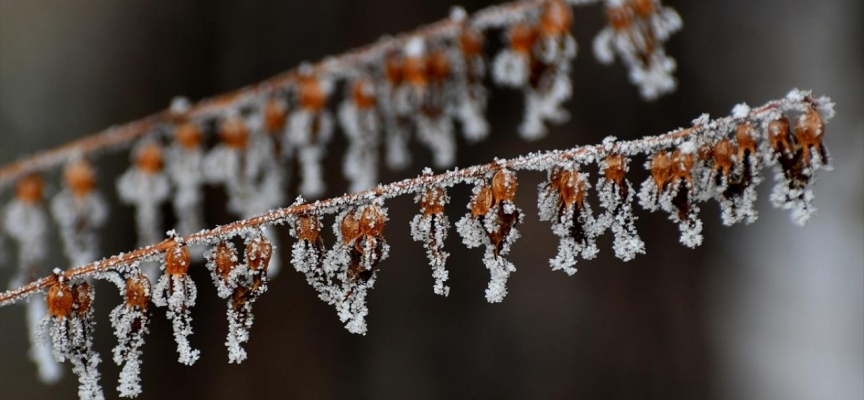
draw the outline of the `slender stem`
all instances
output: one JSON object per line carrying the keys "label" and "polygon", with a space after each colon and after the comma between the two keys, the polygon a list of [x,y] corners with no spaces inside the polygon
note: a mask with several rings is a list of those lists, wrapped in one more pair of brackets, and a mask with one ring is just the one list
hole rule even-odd
{"label": "slender stem", "polygon": [[[585,162],[600,159],[608,154],[622,153],[627,155],[648,154],[676,145],[690,138],[705,134],[716,135],[726,135],[741,119],[726,117],[681,129],[655,136],[649,136],[638,140],[614,142],[608,144],[580,146],[567,150],[542,152],[446,172],[435,175],[423,175],[416,178],[407,179],[361,192],[309,203],[296,204],[250,218],[196,233],[183,237],[182,241],[189,244],[204,244],[245,231],[283,222],[292,216],[306,214],[327,214],[349,207],[366,204],[376,199],[386,199],[418,192],[437,185],[448,186],[486,176],[502,168],[513,170],[546,170],[557,164],[573,160]],[[157,257],[176,244],[174,239],[167,239],[162,242],[127,253],[121,254],[66,271],[61,275],[68,279],[90,276],[103,271],[117,269],[148,258]],[[746,119],[753,121],[773,118],[777,111],[784,112],[804,106],[811,107],[825,100],[816,99],[808,95],[803,98],[786,98],[769,102],[752,110]],[[51,275],[16,289],[0,293],[0,306],[11,304],[57,282],[55,276]]]}
{"label": "slender stem", "polygon": [[[233,107],[236,102],[264,98],[296,83],[301,74],[298,68],[262,81],[197,103],[183,113],[174,113],[169,109],[130,123],[110,128],[59,147],[39,153],[4,166],[0,170],[0,189],[6,188],[23,176],[63,165],[72,158],[103,150],[127,148],[134,142],[154,131],[156,127],[179,120],[188,120],[218,115]],[[420,37],[430,40],[451,37],[457,34],[465,23],[482,30],[504,26],[526,17],[527,11],[543,4],[541,0],[520,0],[514,2],[488,7],[463,20],[450,18],[419,28],[411,32],[394,37],[329,58],[312,65],[309,70],[312,74],[329,76],[337,78],[355,75],[363,66],[380,62],[389,54],[403,48],[410,39]],[[594,4],[600,0],[567,0],[571,5],[576,6]]]}

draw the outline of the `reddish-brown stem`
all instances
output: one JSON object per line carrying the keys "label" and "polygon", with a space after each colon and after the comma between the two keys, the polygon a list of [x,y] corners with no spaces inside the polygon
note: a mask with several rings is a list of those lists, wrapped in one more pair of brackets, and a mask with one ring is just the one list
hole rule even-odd
{"label": "reddish-brown stem", "polygon": [[[261,98],[296,83],[300,75],[299,69],[295,69],[278,75],[258,83],[198,102],[182,113],[176,113],[166,110],[133,122],[110,128],[62,146],[36,154],[4,166],[0,170],[0,189],[6,188],[23,176],[62,165],[72,158],[102,150],[124,148],[153,131],[156,126],[174,121],[204,118],[224,112],[240,99]],[[526,10],[543,5],[541,0],[521,0],[510,3],[486,8],[475,13],[470,19],[462,20],[450,18],[419,28],[414,31],[326,59],[311,66],[311,73],[339,77],[351,76],[359,67],[384,60],[387,54],[400,50],[412,38],[439,39],[458,34],[461,24],[468,23],[478,29],[486,29],[506,25],[527,15]],[[572,4],[577,5],[593,4],[597,0],[587,0]]]}
{"label": "reddish-brown stem", "polygon": [[[599,156],[623,151],[629,154],[650,154],[659,149],[671,146],[691,136],[698,135],[713,127],[731,124],[734,120],[731,116],[705,124],[631,141],[615,142],[611,144],[582,146],[563,151],[553,151],[529,155],[451,171],[435,175],[426,175],[393,183],[357,193],[314,202],[294,205],[254,217],[182,237],[183,242],[194,244],[211,242],[217,238],[280,222],[293,215],[331,213],[337,209],[364,204],[378,198],[390,198],[425,190],[430,187],[441,185],[445,186],[487,175],[502,168],[513,170],[545,170],[557,164],[591,155]],[[118,255],[63,272],[63,276],[68,279],[86,277],[100,272],[119,268],[163,253],[174,245],[174,239],[167,239],[162,242],[127,253]],[[56,283],[55,275],[51,275],[21,287],[0,294],[0,307],[9,304]],[[751,111],[749,118],[756,119],[770,111],[790,105],[791,100],[785,99],[770,102]],[[802,101],[811,105],[816,101],[808,96]]]}

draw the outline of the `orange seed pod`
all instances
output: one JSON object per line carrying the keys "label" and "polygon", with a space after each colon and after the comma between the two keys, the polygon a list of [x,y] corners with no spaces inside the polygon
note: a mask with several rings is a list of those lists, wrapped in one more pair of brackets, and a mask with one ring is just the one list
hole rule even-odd
{"label": "orange seed pod", "polygon": [[72,285],[71,289],[73,302],[73,308],[75,308],[79,316],[84,314],[89,311],[92,303],[91,285],[85,281],[80,282],[80,283]]}
{"label": "orange seed pod", "polygon": [[151,284],[145,275],[139,273],[127,278],[126,282],[125,301],[127,307],[132,308],[137,307],[142,310],[146,309],[150,298],[149,296]]}
{"label": "orange seed pod", "polygon": [[521,54],[530,54],[530,53],[537,38],[536,30],[531,26],[525,23],[518,23],[511,28],[509,38],[511,50]]}
{"label": "orange seed pod", "polygon": [[670,178],[671,161],[666,151],[659,151],[652,157],[651,164],[651,174],[659,191],[661,190]]}
{"label": "orange seed pod", "polygon": [[359,237],[361,233],[359,221],[355,217],[355,211],[351,211],[345,215],[341,223],[340,229],[344,244],[348,244],[352,242]]}
{"label": "orange seed pod", "polygon": [[139,169],[146,173],[153,174],[157,173],[162,170],[162,149],[160,145],[154,142],[150,142],[140,149],[136,158],[136,164]]}
{"label": "orange seed pod", "polygon": [[509,170],[501,169],[495,173],[492,179],[492,192],[496,202],[505,201],[512,201],[515,195],[518,186],[515,173]]}
{"label": "orange seed pod", "polygon": [[200,130],[194,123],[188,122],[176,126],[174,130],[174,139],[181,147],[188,150],[192,150],[198,147],[202,139],[202,135]]}
{"label": "orange seed pod", "polygon": [[733,162],[732,157],[735,151],[734,145],[727,139],[723,139],[716,144],[713,151],[714,159],[717,168],[722,170],[725,176],[729,177]]}
{"label": "orange seed pod", "polygon": [[738,160],[744,160],[745,151],[750,151],[750,155],[752,156],[756,154],[756,142],[753,136],[753,129],[751,125],[745,122],[738,125],[736,132],[736,139],[738,143]]}
{"label": "orange seed pod", "polygon": [[361,215],[360,222],[360,230],[363,235],[377,237],[382,234],[386,220],[383,210],[377,205],[372,204],[366,207]]}
{"label": "orange seed pod", "polygon": [[790,129],[790,124],[788,119],[784,116],[769,123],[768,130],[771,144],[775,151],[780,151],[784,150],[791,151],[792,147],[789,141]]}
{"label": "orange seed pod", "polygon": [[544,11],[541,17],[539,27],[541,32],[544,36],[559,37],[569,32],[572,21],[572,14],[570,9],[562,0],[554,0],[548,2],[544,8]]}
{"label": "orange seed pod", "polygon": [[492,191],[492,189],[487,186],[483,186],[474,198],[470,206],[471,211],[474,218],[485,215],[494,203],[494,197]]}
{"label": "orange seed pod", "polygon": [[318,112],[325,106],[327,99],[320,82],[316,77],[312,76],[302,78],[299,84],[299,97],[300,105],[304,108],[314,112]]}
{"label": "orange seed pod", "polygon": [[320,221],[317,217],[308,215],[303,215],[298,218],[296,225],[296,229],[299,239],[309,242],[313,242],[318,239],[321,227]]}
{"label": "orange seed pod", "polygon": [[287,117],[287,108],[284,103],[272,98],[267,101],[264,110],[264,116],[265,128],[268,133],[273,134],[280,132],[285,125]]}
{"label": "orange seed pod", "polygon": [[603,173],[607,180],[616,182],[620,187],[625,177],[625,164],[624,156],[619,154],[610,154],[605,159],[606,166]]}
{"label": "orange seed pod", "polygon": [[75,198],[80,198],[85,197],[92,191],[95,184],[95,173],[93,169],[85,159],[80,159],[68,164],[64,171],[64,177],[65,183]]}
{"label": "orange seed pod", "polygon": [[354,81],[352,87],[352,97],[355,105],[360,109],[367,109],[376,106],[375,88],[369,80],[361,78]]}
{"label": "orange seed pod", "polygon": [[484,39],[483,35],[479,30],[468,27],[461,32],[459,39],[459,43],[462,53],[467,57],[475,56],[481,54],[484,46]]}
{"label": "orange seed pod", "polygon": [[167,274],[177,276],[186,274],[190,265],[191,259],[189,252],[185,244],[180,243],[176,243],[173,247],[166,252],[165,257],[165,270]]}
{"label": "orange seed pod", "polygon": [[214,261],[217,273],[223,280],[227,280],[231,271],[238,266],[236,253],[225,241],[220,241],[216,246],[214,257]]}
{"label": "orange seed pod", "polygon": [[255,237],[247,246],[246,251],[246,260],[247,264],[251,270],[256,271],[260,270],[266,272],[272,255],[273,247],[269,240],[265,236]]}
{"label": "orange seed pod", "polygon": [[243,120],[238,116],[233,116],[222,121],[219,133],[220,138],[226,146],[236,149],[245,149],[248,142],[248,130]]}
{"label": "orange seed pod", "polygon": [[439,187],[433,187],[426,191],[421,198],[420,204],[424,215],[430,215],[439,214],[444,212],[445,194],[444,189]]}
{"label": "orange seed pod", "polygon": [[73,303],[72,290],[65,282],[59,282],[49,288],[47,292],[46,299],[49,315],[56,318],[64,317],[70,315],[72,311]]}

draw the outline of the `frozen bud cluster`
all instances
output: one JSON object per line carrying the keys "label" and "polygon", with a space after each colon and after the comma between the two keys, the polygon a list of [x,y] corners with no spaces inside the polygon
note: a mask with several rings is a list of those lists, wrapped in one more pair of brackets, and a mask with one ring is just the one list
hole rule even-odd
{"label": "frozen bud cluster", "polygon": [[79,383],[78,394],[80,399],[95,400],[105,399],[99,382],[100,374],[97,367],[101,360],[100,356],[93,350],[93,332],[95,324],[92,305],[94,298],[94,293],[90,284],[84,281],[78,282],[68,282],[60,275],[55,275],[56,283],[49,288],[46,297],[48,312],[43,321],[39,332],[43,332],[46,328],[50,336],[54,358],[59,362],[69,361],[72,366],[73,371],[78,377]]}
{"label": "frozen bud cluster", "polygon": [[549,172],[547,181],[539,185],[538,206],[540,220],[551,221],[553,232],[562,239],[559,244],[557,256],[549,261],[553,270],[562,270],[570,276],[578,270],[574,267],[579,258],[588,260],[596,257],[598,251],[595,238],[599,233],[599,226],[593,215],[590,205],[587,200],[588,190],[592,187],[588,181],[588,175],[579,171],[576,165],[555,166]]}
{"label": "frozen bud cluster", "polygon": [[486,290],[486,300],[492,303],[502,302],[507,293],[506,282],[510,275],[517,268],[505,257],[510,251],[512,245],[520,235],[515,226],[522,222],[523,212],[513,203],[517,185],[515,172],[505,169],[500,169],[493,175],[491,182],[481,181],[475,187],[472,199],[468,206],[470,212],[456,223],[457,230],[463,239],[463,243],[470,248],[485,246],[484,263],[491,275],[489,284]]}
{"label": "frozen bud cluster", "polygon": [[576,56],[577,46],[570,32],[572,21],[572,11],[562,0],[545,1],[538,20],[521,22],[512,26],[507,33],[508,48],[501,51],[496,57],[493,64],[493,76],[496,82],[504,86],[523,89],[525,96],[525,114],[519,131],[523,138],[533,140],[543,137],[547,132],[545,122],[562,123],[569,119],[569,114],[562,108],[562,104],[572,96],[572,87],[569,76],[571,60]]}
{"label": "frozen bud cluster", "polygon": [[118,342],[113,351],[113,361],[122,368],[117,389],[121,397],[136,397],[142,392],[140,374],[142,351],[144,343],[144,337],[149,331],[148,327],[150,318],[148,306],[152,294],[150,282],[147,277],[139,272],[135,272],[126,279],[123,293],[124,303],[117,306],[110,314],[110,319]]}
{"label": "frozen bud cluster", "polygon": [[645,252],[644,243],[636,232],[635,223],[637,218],[633,214],[633,204],[634,192],[631,184],[625,176],[629,169],[629,160],[626,156],[619,154],[612,154],[607,156],[599,164],[602,176],[598,179],[597,188],[600,204],[604,210],[598,217],[600,232],[610,228],[614,236],[613,249],[616,256],[624,261],[629,261],[637,255]]}
{"label": "frozen bud cluster", "polygon": [[642,97],[651,100],[674,90],[677,84],[673,74],[676,68],[675,60],[666,54],[663,45],[673,33],[681,29],[682,23],[681,18],[674,9],[662,6],[659,0],[606,0],[608,25],[595,37],[593,45],[596,58],[603,63],[610,64],[617,55],[628,67],[630,81],[639,87]]}
{"label": "frozen bud cluster", "polygon": [[415,202],[420,203],[421,213],[415,216],[410,223],[412,239],[423,244],[432,268],[432,272],[435,283],[433,287],[435,293],[444,296],[449,294],[450,289],[445,283],[450,276],[446,268],[446,263],[449,253],[443,250],[450,224],[447,216],[444,212],[445,206],[450,201],[443,187],[432,187],[427,190],[416,195]]}
{"label": "frozen bud cluster", "polygon": [[192,324],[191,310],[197,300],[197,289],[192,279],[188,276],[187,272],[191,262],[191,257],[186,245],[181,242],[176,242],[174,246],[166,252],[162,266],[164,273],[159,279],[154,289],[152,300],[157,307],[167,307],[166,317],[171,320],[177,345],[178,361],[183,364],[191,365],[200,357],[200,351],[192,348],[187,337],[192,334]]}

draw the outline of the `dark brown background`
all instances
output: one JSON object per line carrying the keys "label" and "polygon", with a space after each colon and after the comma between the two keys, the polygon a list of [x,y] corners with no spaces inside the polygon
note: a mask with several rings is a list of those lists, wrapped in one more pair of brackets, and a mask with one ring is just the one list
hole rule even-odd
{"label": "dark brown background", "polygon": [[[804,230],[766,202],[770,181],[760,191],[761,220],[751,227],[721,228],[716,205],[703,206],[706,240],[701,249],[689,250],[677,244],[677,229],[661,214],[640,214],[638,225],[648,253],[627,264],[612,257],[609,236],[603,238],[600,258],[580,265],[576,277],[548,271],[557,244],[547,224],[536,221],[536,187],[543,175],[522,173],[517,201],[529,215],[511,258],[517,267],[504,304],[488,305],[482,295],[489,275],[481,264],[482,250],[465,250],[454,231],[448,241],[451,294],[447,299],[432,294],[432,278],[420,245],[410,240],[408,222],[417,209],[408,197],[389,202],[391,220],[386,233],[393,250],[370,297],[369,335],[361,337],[345,332],[331,308],[317,300],[303,278],[286,265],[290,244],[283,238],[282,253],[286,268],[257,305],[248,361],[239,366],[226,364],[224,307],[197,266],[193,272],[200,289],[192,342],[204,355],[193,368],[176,364],[170,327],[158,309],[145,350],[142,398],[510,398],[695,399],[718,398],[851,399],[864,397],[864,271],[862,207],[864,143],[861,5],[859,0],[671,1],[685,20],[685,29],[673,38],[667,50],[679,63],[680,91],[651,104],[640,101],[622,66],[600,67],[591,55],[591,40],[603,23],[601,7],[577,8],[574,31],[582,50],[573,67],[574,99],[568,106],[574,118],[542,141],[525,144],[514,132],[522,111],[521,93],[495,89],[488,114],[493,126],[492,138],[476,146],[460,142],[458,164],[464,166],[538,150],[594,143],[611,134],[626,140],[686,125],[699,114],[726,115],[736,102],[758,105],[797,86],[835,97],[838,114],[825,140],[835,155],[836,171],[821,178],[816,191],[821,214]],[[121,1],[0,0],[0,161],[4,162],[164,108],[175,94],[197,99],[255,82],[308,60],[313,61],[445,17],[451,4],[443,1]],[[77,382],[71,372],[55,387],[40,384],[27,358],[22,306],[0,308],[0,399],[75,398]],[[126,164],[125,153],[100,158],[103,191],[115,203],[103,245],[106,255],[134,248],[132,209],[116,205],[113,181]],[[102,355],[102,383],[108,398],[114,398],[118,370],[109,359],[114,340],[106,314],[121,300],[111,285],[99,284],[97,349]],[[337,138],[327,159],[328,195],[340,194],[347,187],[339,172],[344,138]],[[383,172],[383,182],[413,176],[431,161],[425,149],[414,144],[415,161],[407,172]],[[210,224],[223,223],[234,218],[221,212],[225,196],[213,189],[206,209]],[[449,214],[453,222],[463,213],[470,188],[453,189]],[[0,283],[4,288],[14,266],[0,269]],[[56,251],[50,265],[65,267],[62,254]],[[463,5],[472,12],[486,3],[470,0]],[[646,172],[634,167],[634,182],[641,182]]]}

